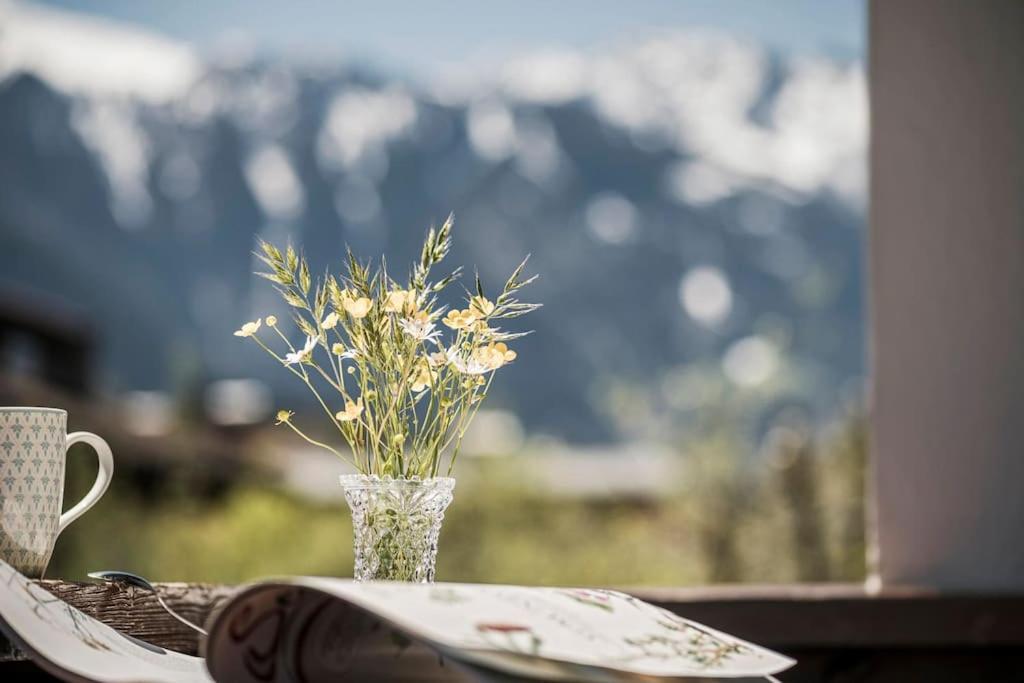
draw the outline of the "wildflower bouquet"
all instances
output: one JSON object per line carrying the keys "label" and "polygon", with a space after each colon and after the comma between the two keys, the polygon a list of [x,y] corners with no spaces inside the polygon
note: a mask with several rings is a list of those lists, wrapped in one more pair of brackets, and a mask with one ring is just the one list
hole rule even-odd
{"label": "wildflower bouquet", "polygon": [[420,258],[403,284],[391,277],[384,261],[373,271],[347,251],[344,275],[313,278],[305,259],[289,245],[284,252],[264,241],[257,255],[270,271],[257,274],[271,281],[292,310],[294,321],[306,339],[294,345],[273,316],[246,323],[234,335],[251,339],[308,387],[352,455],[308,436],[292,421],[293,413],[284,409],[277,414],[277,424],[287,426],[309,443],[327,450],[354,466],[361,474],[400,479],[437,477],[446,459],[449,475],[467,429],[487,394],[496,371],[515,360],[516,354],[507,343],[528,333],[506,332],[495,323],[527,314],[541,305],[519,301],[517,292],[537,276],[521,279],[526,260],[518,265],[493,301],[486,295],[478,274],[475,278],[475,291],[466,291],[466,308],[458,309],[439,305],[438,294],[460,277],[461,267],[435,280],[431,272],[449,253],[453,220],[450,216],[440,228],[428,230]]}

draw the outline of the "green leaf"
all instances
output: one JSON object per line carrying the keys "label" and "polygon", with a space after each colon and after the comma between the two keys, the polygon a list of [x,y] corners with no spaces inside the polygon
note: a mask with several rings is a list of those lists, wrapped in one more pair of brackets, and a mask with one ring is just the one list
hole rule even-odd
{"label": "green leaf", "polygon": [[303,293],[308,295],[311,285],[311,278],[307,262],[304,258],[300,260],[299,271],[299,281],[300,287]]}
{"label": "green leaf", "polygon": [[286,302],[290,305],[297,308],[302,308],[304,309],[308,307],[306,302],[298,295],[292,292],[282,290],[280,293]]}
{"label": "green leaf", "polygon": [[279,279],[277,275],[270,273],[258,272],[253,273],[258,276],[271,281],[278,284],[282,284]]}
{"label": "green leaf", "polygon": [[505,291],[511,291],[518,289],[532,281],[536,276],[523,283],[519,283],[518,279],[525,267],[531,255],[527,255],[511,274],[506,283],[505,287]]}
{"label": "green leaf", "polygon": [[295,283],[292,273],[285,269],[281,268],[275,268],[275,272],[277,276],[279,281],[282,285],[289,286],[294,285]]}
{"label": "green leaf", "polygon": [[311,337],[317,337],[318,333],[314,326],[304,317],[300,315],[295,315],[295,321],[297,325],[304,334]]}
{"label": "green leaf", "polygon": [[315,315],[318,320],[322,320],[324,316],[324,312],[328,301],[328,288],[325,283],[324,285],[318,285],[315,298]]}
{"label": "green leaf", "polygon": [[266,241],[260,239],[260,247],[267,257],[279,263],[283,260],[281,253],[277,247]]}
{"label": "green leaf", "polygon": [[451,235],[454,223],[454,213],[450,213],[446,220],[437,233],[437,243],[435,249],[435,257],[433,263],[438,263],[446,257],[451,247]]}
{"label": "green leaf", "polygon": [[343,311],[343,292],[342,288],[334,277],[332,276],[327,279],[327,287],[331,303],[335,310],[339,311]]}
{"label": "green leaf", "polygon": [[462,270],[461,266],[457,268],[450,274],[444,278],[430,286],[429,291],[434,293],[442,291],[447,286],[460,277]]}

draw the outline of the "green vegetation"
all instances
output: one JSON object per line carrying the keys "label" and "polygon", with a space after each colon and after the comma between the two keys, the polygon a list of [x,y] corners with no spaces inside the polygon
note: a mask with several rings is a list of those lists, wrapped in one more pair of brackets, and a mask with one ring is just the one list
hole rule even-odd
{"label": "green vegetation", "polygon": [[[773,428],[758,457],[749,457],[750,445],[713,432],[684,447],[687,466],[676,495],[660,500],[558,499],[539,494],[513,458],[495,459],[473,476],[461,480],[442,532],[437,575],[440,580],[582,585],[687,584],[727,581],[772,582],[807,580],[858,580],[864,577],[864,426],[861,418],[853,418],[813,441],[799,425]],[[82,580],[86,571],[115,568],[137,572],[156,580],[237,582],[274,574],[352,575],[352,542],[349,515],[343,500],[327,505],[305,501],[260,482],[246,480],[214,500],[198,501],[169,483],[159,488],[159,495],[139,495],[138,488],[121,479],[93,511],[71,526],[60,539],[47,576]],[[67,497],[71,501],[92,481],[89,473],[73,467]],[[89,458],[70,458],[72,466]]]}

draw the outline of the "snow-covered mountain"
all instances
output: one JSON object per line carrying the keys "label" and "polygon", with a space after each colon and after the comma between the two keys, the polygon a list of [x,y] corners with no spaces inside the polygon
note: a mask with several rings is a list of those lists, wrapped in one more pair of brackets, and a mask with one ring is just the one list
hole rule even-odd
{"label": "snow-covered mountain", "polygon": [[456,262],[475,264],[494,286],[526,252],[543,277],[531,295],[547,304],[530,323],[538,333],[522,341],[519,367],[500,378],[495,399],[516,409],[530,428],[582,442],[620,436],[615,404],[639,386],[652,412],[683,413],[702,397],[695,373],[774,401],[801,400],[828,408],[846,381],[863,374],[861,247],[865,197],[866,92],[862,65],[774,54],[727,37],[699,32],[668,32],[596,53],[551,52],[524,55],[497,69],[465,69],[422,84],[343,65],[309,65],[235,54],[206,55],[132,27],[19,3],[0,4],[0,236],[6,260],[0,283],[54,294],[85,310],[98,324],[103,374],[110,387],[177,388],[201,378],[257,376],[290,399],[301,395],[265,359],[231,341],[237,323],[278,307],[271,289],[253,281],[251,250],[257,236],[300,244],[318,267],[337,266],[344,242],[368,257],[383,251],[394,264],[411,259],[426,225],[456,211]]}

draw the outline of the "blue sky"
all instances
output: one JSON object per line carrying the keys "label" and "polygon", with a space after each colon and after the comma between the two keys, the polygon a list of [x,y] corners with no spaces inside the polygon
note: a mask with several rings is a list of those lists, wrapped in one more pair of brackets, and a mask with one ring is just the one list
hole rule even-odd
{"label": "blue sky", "polygon": [[776,48],[799,53],[823,53],[844,58],[864,56],[866,7],[863,0],[438,0],[432,3],[408,0],[307,0],[301,3],[264,0],[226,0],[198,3],[125,0],[48,0],[41,3],[135,23],[209,50],[231,37],[240,37],[260,49],[315,58],[339,56],[370,60],[386,66],[415,72],[472,59],[498,59],[525,49],[559,47],[588,49],[658,29],[696,26],[711,27]]}

